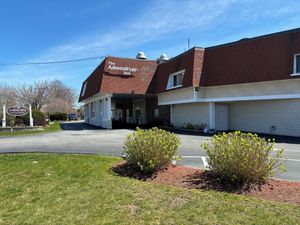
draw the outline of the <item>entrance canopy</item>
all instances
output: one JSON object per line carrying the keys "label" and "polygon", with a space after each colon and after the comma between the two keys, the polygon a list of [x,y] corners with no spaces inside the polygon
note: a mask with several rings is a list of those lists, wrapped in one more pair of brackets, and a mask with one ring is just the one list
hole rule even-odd
{"label": "entrance canopy", "polygon": [[157,96],[153,95],[128,94],[127,94],[113,94],[112,99],[112,105],[111,109],[112,111],[112,115],[113,127],[115,127],[134,126],[153,124],[155,117],[155,112],[158,108],[157,103]]}

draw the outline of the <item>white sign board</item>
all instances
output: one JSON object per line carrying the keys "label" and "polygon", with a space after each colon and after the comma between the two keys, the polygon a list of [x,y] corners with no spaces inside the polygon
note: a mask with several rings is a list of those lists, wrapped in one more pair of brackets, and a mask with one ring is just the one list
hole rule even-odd
{"label": "white sign board", "polygon": [[7,108],[6,112],[8,112],[6,113],[12,116],[23,116],[27,114],[29,113],[27,112],[29,112],[27,108],[23,106],[14,106]]}

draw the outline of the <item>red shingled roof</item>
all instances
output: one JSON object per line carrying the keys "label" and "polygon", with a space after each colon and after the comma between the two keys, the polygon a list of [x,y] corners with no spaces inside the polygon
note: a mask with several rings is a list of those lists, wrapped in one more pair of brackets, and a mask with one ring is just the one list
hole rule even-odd
{"label": "red shingled roof", "polygon": [[134,59],[114,57],[108,56],[104,60],[93,72],[86,80],[83,84],[88,83],[84,94],[81,89],[81,95],[78,101],[81,101],[98,93],[113,93],[128,94],[132,93],[137,94],[145,94],[149,92],[151,82],[155,73],[157,66],[157,62],[155,61]]}
{"label": "red shingled roof", "polygon": [[86,92],[78,99],[81,101],[98,93],[151,94],[155,94],[167,91],[166,90],[169,75],[175,72],[185,69],[182,88],[189,87],[212,86],[276,80],[300,78],[290,76],[293,71],[293,60],[294,54],[300,53],[300,29],[286,31],[248,39],[204,49],[195,47],[163,63],[159,64],[155,61],[124,58],[112,57],[106,57],[105,59],[86,80],[83,85],[87,84]]}
{"label": "red shingled roof", "polygon": [[155,92],[160,93],[166,91],[169,75],[178,71],[185,69],[185,73],[183,79],[183,84],[181,88],[190,87],[190,86],[199,87],[199,84],[201,75],[203,59],[204,55],[204,49],[195,47],[159,65],[156,72],[155,79]]}
{"label": "red shingled roof", "polygon": [[267,81],[297,78],[289,76],[293,73],[293,58],[295,53],[300,53],[300,29],[296,29],[283,32],[276,33],[248,39],[243,39],[239,41],[214,47],[206,48],[205,51],[203,70],[201,78],[201,86],[212,86]]}

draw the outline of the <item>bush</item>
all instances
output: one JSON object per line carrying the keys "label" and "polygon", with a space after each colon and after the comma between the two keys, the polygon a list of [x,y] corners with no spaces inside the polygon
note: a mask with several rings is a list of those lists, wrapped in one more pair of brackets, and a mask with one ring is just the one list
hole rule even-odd
{"label": "bush", "polygon": [[284,162],[280,160],[283,150],[279,151],[274,155],[272,154],[274,145],[274,141],[267,140],[263,138],[258,137],[258,135],[249,133],[242,133],[238,131],[235,132],[226,134],[226,133],[215,135],[210,143],[205,143],[203,146],[209,158],[208,161],[212,172],[217,175],[236,184],[243,185],[257,183],[266,181],[268,178],[276,173],[285,171]]}
{"label": "bush", "polygon": [[[45,119],[45,114],[43,112],[33,109],[32,110],[33,125],[36,126],[46,126],[47,124],[47,123]],[[22,119],[24,124],[28,126],[30,124],[29,119],[29,113],[24,116],[18,118],[21,119]]]}
{"label": "bush", "polygon": [[191,123],[189,122],[185,124],[184,127],[186,129],[194,129],[194,125]]}
{"label": "bush", "polygon": [[59,112],[54,113],[50,114],[50,120],[53,121],[66,121],[68,117],[67,114],[68,113]]}
{"label": "bush", "polygon": [[[29,118],[29,113],[23,116],[13,116],[7,115],[6,122],[8,126],[13,126],[11,127],[18,126],[28,126],[30,125]],[[40,111],[33,109],[32,108],[33,125],[36,126],[46,126],[47,124],[44,113]]]}
{"label": "bush", "polygon": [[180,143],[178,136],[174,134],[158,128],[154,128],[147,130],[143,130],[138,127],[135,132],[129,135],[126,140],[124,146],[124,153],[128,156],[127,162],[131,165],[139,169],[145,173],[152,173],[164,166],[168,165],[171,161],[176,159],[176,155],[177,149]]}

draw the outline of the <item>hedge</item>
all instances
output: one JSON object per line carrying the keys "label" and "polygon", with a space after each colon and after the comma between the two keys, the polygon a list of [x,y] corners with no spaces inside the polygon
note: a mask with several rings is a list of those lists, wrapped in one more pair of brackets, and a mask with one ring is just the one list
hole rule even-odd
{"label": "hedge", "polygon": [[50,120],[53,121],[63,121],[67,120],[68,116],[67,117],[67,113],[60,112],[57,112],[50,114]]}

